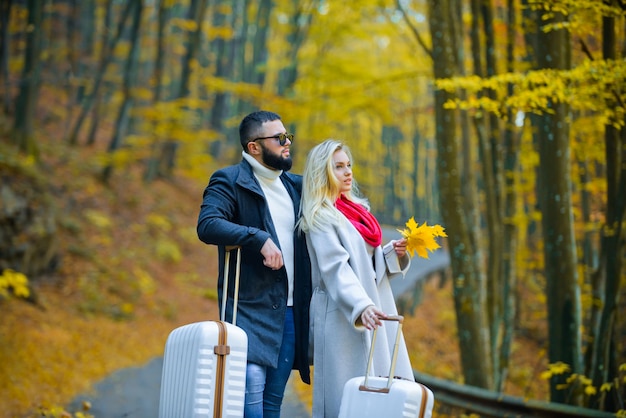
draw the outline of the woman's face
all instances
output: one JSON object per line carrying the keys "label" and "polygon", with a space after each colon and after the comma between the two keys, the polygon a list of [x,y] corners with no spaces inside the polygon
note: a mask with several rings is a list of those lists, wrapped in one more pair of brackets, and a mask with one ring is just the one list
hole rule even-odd
{"label": "woman's face", "polygon": [[339,150],[334,153],[333,157],[333,161],[334,165],[333,172],[339,183],[340,188],[339,193],[346,193],[350,191],[352,187],[352,174],[351,163],[347,154],[343,150]]}

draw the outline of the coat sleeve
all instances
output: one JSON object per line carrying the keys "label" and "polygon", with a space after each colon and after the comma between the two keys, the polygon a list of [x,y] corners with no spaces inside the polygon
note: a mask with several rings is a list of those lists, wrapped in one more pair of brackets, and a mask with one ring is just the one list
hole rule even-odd
{"label": "coat sleeve", "polygon": [[358,328],[363,328],[360,322],[360,315],[365,308],[375,304],[368,295],[361,282],[362,279],[370,279],[373,283],[375,278],[358,278],[349,262],[350,254],[342,244],[334,227],[320,231],[310,231],[309,236],[312,249],[315,253],[320,273],[320,278],[329,297],[342,312],[348,321]]}
{"label": "coat sleeve", "polygon": [[259,251],[265,242],[270,237],[269,233],[256,227],[244,225],[237,222],[241,215],[238,210],[242,204],[238,199],[234,176],[225,170],[219,170],[212,175],[208,185],[205,189],[198,219],[197,232],[199,239],[207,244],[222,245],[240,245]]}

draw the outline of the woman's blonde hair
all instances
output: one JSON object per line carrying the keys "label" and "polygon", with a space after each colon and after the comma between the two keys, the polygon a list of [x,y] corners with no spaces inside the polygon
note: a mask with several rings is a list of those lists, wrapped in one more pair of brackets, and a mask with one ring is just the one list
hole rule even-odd
{"label": "woman's blonde hair", "polygon": [[[314,147],[308,154],[303,173],[302,201],[300,207],[300,218],[298,224],[299,229],[305,233],[311,230],[319,230],[330,225],[337,225],[347,220],[336,208],[334,204],[340,193],[340,182],[334,174],[334,161],[333,157],[336,152],[342,150],[346,153],[351,162],[352,156],[348,147],[340,141],[328,139]],[[368,200],[360,196],[355,180],[353,178],[352,190],[344,195],[349,199],[361,204],[369,210]]]}

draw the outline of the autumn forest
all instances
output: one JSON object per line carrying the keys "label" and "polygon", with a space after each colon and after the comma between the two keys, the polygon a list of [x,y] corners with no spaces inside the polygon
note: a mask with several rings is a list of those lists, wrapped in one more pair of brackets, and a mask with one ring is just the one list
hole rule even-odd
{"label": "autumn forest", "polygon": [[[328,137],[346,141],[354,155],[354,176],[381,223],[402,229],[409,218],[445,227],[444,249],[450,253],[449,294],[459,372],[441,377],[497,392],[506,392],[513,373],[510,358],[521,340],[532,334],[542,361],[540,374],[546,386],[545,401],[626,415],[626,104],[626,2],[619,0],[81,0],[0,0],[0,347],[0,381],[1,403],[11,398],[11,416],[25,416],[43,402],[64,403],[96,377],[160,353],[156,347],[77,379],[68,377],[68,390],[57,394],[18,376],[43,345],[42,319],[52,313],[45,303],[72,311],[57,322],[88,319],[106,329],[141,323],[141,318],[194,319],[199,313],[175,307],[175,295],[182,291],[213,301],[215,289],[200,280],[207,266],[184,260],[200,245],[193,229],[201,191],[212,171],[242,159],[237,130],[241,117],[257,108],[277,112],[293,134],[294,172],[301,173],[308,150]],[[98,345],[63,330],[65,350],[77,346],[76,359]],[[51,382],[67,373],[56,368]],[[152,325],[162,332],[172,324]]]}

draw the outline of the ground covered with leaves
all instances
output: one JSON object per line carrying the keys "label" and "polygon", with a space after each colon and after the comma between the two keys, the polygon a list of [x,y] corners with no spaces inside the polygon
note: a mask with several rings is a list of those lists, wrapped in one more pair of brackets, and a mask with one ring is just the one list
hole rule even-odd
{"label": "ground covered with leaves", "polygon": [[[101,168],[94,157],[94,149],[60,147],[55,144],[43,144],[41,172],[47,179],[58,221],[58,265],[54,272],[29,281],[32,294],[28,301],[13,297],[0,299],[0,418],[41,416],[40,410],[59,411],[78,394],[88,392],[94,384],[118,369],[141,365],[162,354],[167,336],[172,329],[185,323],[218,318],[215,299],[216,249],[197,240],[195,225],[204,183],[178,178],[155,181],[147,186],[142,180],[142,171],[117,166],[108,184],[99,181]],[[420,303],[412,315],[407,315],[404,329],[414,368],[424,373],[456,381],[461,380],[450,279],[443,284],[437,276],[424,284]],[[541,332],[533,332],[514,346],[507,388],[509,394],[539,398],[546,396],[545,384],[536,378],[545,366],[539,347]],[[297,384],[296,389],[304,402],[309,404],[312,391],[309,386]]]}

